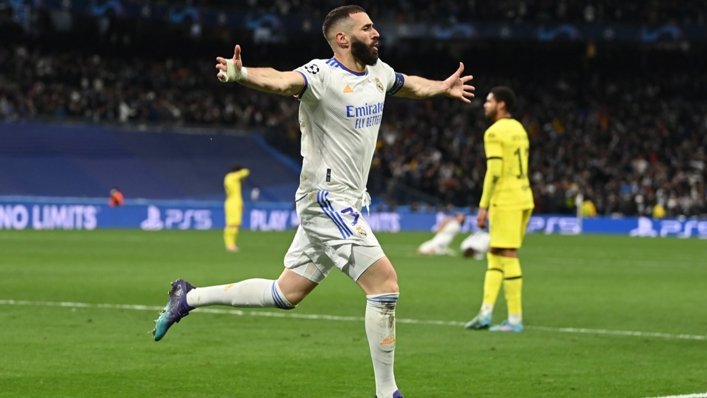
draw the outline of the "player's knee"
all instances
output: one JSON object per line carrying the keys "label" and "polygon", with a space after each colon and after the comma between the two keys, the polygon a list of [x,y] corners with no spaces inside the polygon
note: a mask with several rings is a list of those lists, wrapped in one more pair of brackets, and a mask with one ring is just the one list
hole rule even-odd
{"label": "player's knee", "polygon": [[378,284],[378,289],[380,294],[387,293],[399,293],[399,290],[397,274],[395,270],[392,266],[387,267],[380,277],[380,281]]}
{"label": "player's knee", "polygon": [[292,305],[292,308],[286,308],[288,309],[292,309],[302,302],[308,295],[313,289],[299,287],[299,288],[286,287],[286,288],[281,290],[283,295],[287,302]]}
{"label": "player's knee", "polygon": [[398,283],[397,278],[386,280],[382,289],[383,290],[385,290],[385,293],[399,293],[399,287]]}
{"label": "player's knee", "polygon": [[514,258],[518,258],[518,250],[516,249],[504,249],[504,250],[501,254],[501,256],[505,257]]}
{"label": "player's knee", "polygon": [[277,281],[277,286],[286,300],[294,306],[298,305],[312,291],[316,288],[318,284],[288,269],[285,269]]}
{"label": "player's knee", "polygon": [[391,267],[380,279],[377,289],[379,294],[388,293],[399,293],[398,279],[395,270]]}
{"label": "player's knee", "polygon": [[357,279],[357,283],[367,295],[371,295],[391,293],[399,293],[398,280],[396,272],[389,260],[385,257],[380,259],[366,269],[361,276]]}
{"label": "player's knee", "polygon": [[517,258],[518,256],[518,251],[517,249],[507,248],[490,248],[489,251],[492,254],[504,257]]}
{"label": "player's knee", "polygon": [[307,294],[303,292],[288,292],[288,293],[284,295],[288,302],[294,306],[296,306],[303,301]]}
{"label": "player's knee", "polygon": [[373,280],[369,279],[363,283],[358,283],[363,289],[366,294],[378,294],[395,293],[399,293],[399,288],[398,283],[397,276],[394,272],[390,274],[383,275]]}

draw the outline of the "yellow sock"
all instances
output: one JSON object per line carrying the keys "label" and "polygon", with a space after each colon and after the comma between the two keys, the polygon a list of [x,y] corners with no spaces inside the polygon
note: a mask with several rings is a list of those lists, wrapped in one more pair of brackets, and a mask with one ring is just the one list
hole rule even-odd
{"label": "yellow sock", "polygon": [[488,268],[485,275],[484,288],[484,292],[482,308],[482,312],[486,314],[492,312],[494,306],[503,281],[504,271],[500,256],[493,254],[487,253]]}
{"label": "yellow sock", "polygon": [[522,276],[520,262],[518,258],[502,257],[501,262],[503,265],[505,279],[504,280],[504,288],[508,309],[509,319],[512,317],[519,322],[521,321],[522,309]]}
{"label": "yellow sock", "polygon": [[226,246],[227,247],[232,246],[236,246],[237,237],[239,232],[239,228],[237,227],[226,227],[224,230],[224,242]]}

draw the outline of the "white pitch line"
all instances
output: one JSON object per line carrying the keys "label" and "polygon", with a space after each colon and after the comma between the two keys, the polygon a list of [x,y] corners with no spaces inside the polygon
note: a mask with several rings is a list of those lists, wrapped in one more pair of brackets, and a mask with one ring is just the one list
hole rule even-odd
{"label": "white pitch line", "polygon": [[[701,340],[707,340],[707,335],[697,335],[615,330],[575,328],[565,328],[538,326],[527,326],[525,329],[552,332],[626,336],[639,337],[656,337],[670,339]],[[206,308],[199,308],[194,311],[197,312],[246,316],[285,318],[355,322],[364,321],[364,317],[292,313],[288,312],[270,312],[249,310]],[[114,304],[97,304],[73,302],[58,302],[15,300],[0,300],[0,305],[58,307],[79,308],[116,309],[147,311],[160,311],[165,307],[157,306]],[[434,320],[423,320],[399,318],[395,321],[400,324],[407,324],[453,326],[463,326],[465,322]],[[685,396],[675,396],[682,398],[707,398],[705,394],[693,396],[689,395]],[[672,397],[657,397],[661,398],[674,398]]]}
{"label": "white pitch line", "polygon": [[682,334],[674,334],[654,332],[619,331],[619,330],[588,329],[580,328],[558,328],[538,326],[529,326],[525,328],[536,330],[540,330],[556,332],[576,333],[595,334],[617,335],[643,337],[658,337],[672,339],[707,340],[707,336]]}
{"label": "white pitch line", "polygon": [[677,395],[666,396],[658,397],[654,397],[657,398],[707,398],[707,393],[697,393],[697,394]]}

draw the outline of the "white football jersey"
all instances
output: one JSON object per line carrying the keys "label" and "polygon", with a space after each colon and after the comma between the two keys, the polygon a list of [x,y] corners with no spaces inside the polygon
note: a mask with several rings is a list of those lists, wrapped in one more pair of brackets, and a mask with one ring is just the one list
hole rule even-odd
{"label": "white football jersey", "polygon": [[454,219],[450,219],[446,224],[435,236],[433,240],[438,246],[442,246],[447,247],[453,240],[456,235],[460,232],[461,228],[461,224]]}
{"label": "white football jersey", "polygon": [[303,163],[297,194],[298,198],[312,191],[323,190],[361,195],[365,192],[369,172],[376,145],[386,95],[393,95],[404,85],[404,77],[379,59],[375,66],[367,66],[364,71],[351,71],[334,57],[328,60],[316,59],[297,69],[305,78],[305,86],[297,97],[300,101],[299,122],[302,134],[301,143],[301,152]]}

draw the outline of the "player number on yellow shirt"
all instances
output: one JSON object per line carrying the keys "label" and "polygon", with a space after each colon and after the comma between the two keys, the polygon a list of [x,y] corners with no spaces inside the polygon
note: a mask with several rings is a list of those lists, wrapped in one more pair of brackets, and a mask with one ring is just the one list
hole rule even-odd
{"label": "player number on yellow shirt", "polygon": [[[514,153],[518,158],[519,166],[519,170],[520,172],[518,176],[517,174],[517,178],[520,179],[526,178],[526,174],[523,169],[523,161],[521,153],[521,148],[519,147]],[[527,146],[524,150],[525,155],[526,159],[528,158],[529,154],[529,149]]]}

